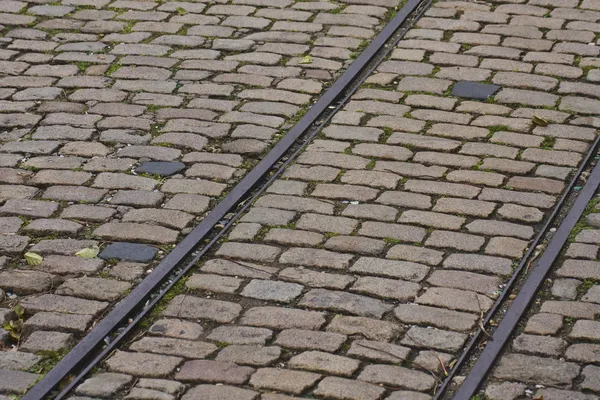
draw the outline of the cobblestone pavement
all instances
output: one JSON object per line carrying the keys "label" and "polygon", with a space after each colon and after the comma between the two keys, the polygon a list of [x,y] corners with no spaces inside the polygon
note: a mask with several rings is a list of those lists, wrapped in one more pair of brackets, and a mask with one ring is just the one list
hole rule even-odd
{"label": "cobblestone pavement", "polygon": [[[111,356],[99,372],[77,388],[77,398],[182,399],[280,400],[308,396],[349,400],[428,399],[490,305],[594,138],[600,125],[599,46],[593,45],[600,30],[600,4],[595,0],[518,0],[512,3],[439,1],[433,6],[318,138],[249,211],[211,258],[204,261],[143,335]],[[23,227],[15,217],[6,220],[12,231],[53,234],[75,229],[72,219],[93,218],[78,237],[175,243],[179,229],[184,228],[227,188],[225,183],[241,170],[243,157],[196,151],[211,148],[230,153],[263,151],[277,130],[311,98],[292,89],[321,91],[327,68],[338,70],[362,41],[345,35],[370,37],[387,11],[381,1],[363,0],[337,14],[332,3],[299,2],[281,9],[281,2],[239,0],[233,5],[210,5],[119,1],[128,9],[151,5],[151,10],[130,11],[128,18],[159,18],[128,25],[110,10],[81,9],[69,18],[40,22],[61,30],[79,14],[93,19],[77,30],[114,28],[135,42],[153,38],[135,28],[164,30],[173,24],[192,23],[185,36],[159,35],[148,44],[122,43],[91,59],[103,63],[119,56],[120,69],[91,65],[85,70],[111,76],[7,77],[0,82],[55,82],[110,82],[112,89],[70,89],[69,102],[43,102],[36,108],[49,114],[1,114],[10,121],[39,125],[30,140],[4,144],[8,179],[19,179],[2,189],[13,196],[30,197],[40,187],[50,186],[39,195],[51,201],[8,200],[0,211],[40,218]],[[135,263],[110,264],[72,257],[74,251],[98,242],[51,241],[36,243],[32,250],[46,256],[40,269],[25,265],[0,276],[0,284],[19,294],[39,293],[20,300],[29,316],[21,351],[0,353],[0,393],[20,393],[42,372],[36,350],[60,350],[79,334],[148,267]],[[183,175],[162,180],[120,173],[147,159],[185,162]],[[274,23],[271,30],[290,29],[294,32],[252,33],[235,42],[212,37],[231,34],[236,27],[263,29],[272,18],[302,20]],[[91,47],[80,53],[58,42],[54,52],[36,55],[89,61]],[[137,105],[141,98],[181,100],[190,93],[189,107],[161,108]],[[59,173],[11,170],[28,151],[36,154],[19,165],[40,168],[68,168]],[[197,32],[212,49],[175,49]],[[136,209],[108,208],[66,202],[99,202],[90,193]],[[130,94],[132,104],[118,104],[129,91],[156,89],[170,83],[169,94]],[[231,49],[249,49],[247,40],[268,41],[249,55],[230,55]],[[87,114],[73,117],[74,109],[99,97],[108,103],[92,104]],[[118,149],[106,145],[122,137],[145,142]],[[310,65],[292,54],[307,52],[310,39],[315,39]],[[53,42],[14,38],[7,48],[27,45]],[[4,238],[21,241],[14,251],[21,254],[30,238],[13,234]],[[90,126],[47,128],[51,125],[85,120]],[[205,100],[199,95],[232,96],[229,100]],[[124,80],[154,74],[155,82]],[[52,33],[81,41],[82,33]],[[201,77],[212,80],[207,85],[184,82]],[[77,190],[51,189],[64,184],[81,185]],[[8,30],[34,36],[40,33],[15,27]],[[161,126],[139,111],[168,121]],[[119,158],[101,158],[101,152],[118,153]],[[58,10],[49,6],[33,6],[31,10]],[[10,15],[7,23],[31,16]],[[49,88],[24,89],[38,95]],[[5,135],[28,135],[20,128]],[[297,81],[299,73],[316,80]],[[13,99],[22,92],[6,88]],[[265,108],[276,116],[258,116]],[[58,149],[65,157],[47,157]],[[129,67],[131,61],[153,66]],[[46,220],[50,215],[61,215],[63,220]],[[97,273],[96,277],[71,277]]]}
{"label": "cobblestone pavement", "polygon": [[597,343],[600,337],[600,323],[597,318],[600,313],[600,263],[598,257],[600,238],[600,209],[598,205],[600,198],[596,197],[588,207],[588,211],[571,234],[571,240],[558,261],[554,264],[552,274],[538,295],[534,307],[522,323],[509,348],[499,360],[486,385],[485,393],[489,399],[509,400],[531,398],[550,400],[572,399],[577,400],[596,400],[600,391],[600,368],[596,365],[600,360],[600,347]]}
{"label": "cobblestone pavement", "polygon": [[[589,0],[532,0],[527,4],[436,2],[320,136],[258,200],[211,257],[203,261],[143,334],[112,355],[100,371],[75,389],[78,397],[145,399],[253,399],[276,400],[310,397],[357,400],[429,399],[482,316],[487,311],[544,218],[597,133],[600,92],[593,82],[599,79],[598,47],[593,44],[600,29],[600,4]],[[559,303],[552,310],[567,309],[571,303]],[[586,304],[577,313],[594,314]],[[26,308],[36,308],[36,302],[26,302]],[[486,85],[465,84],[465,79]]]}
{"label": "cobblestone pavement", "polygon": [[[104,0],[18,1],[0,0],[0,304],[0,324],[15,317],[7,308],[19,300],[26,310],[26,321],[19,352],[0,352],[0,393],[20,392],[32,382],[32,376],[14,370],[45,371],[34,352],[46,351],[44,358],[54,359],[78,338],[161,259],[246,172],[307,108],[387,21],[398,4],[396,0],[309,2],[286,0],[244,0],[200,2]],[[74,256],[77,251],[100,246],[102,258],[86,259]],[[43,256],[41,265],[27,265],[23,253],[32,252]],[[0,329],[0,347],[9,350],[14,341],[1,345],[8,333]]]}

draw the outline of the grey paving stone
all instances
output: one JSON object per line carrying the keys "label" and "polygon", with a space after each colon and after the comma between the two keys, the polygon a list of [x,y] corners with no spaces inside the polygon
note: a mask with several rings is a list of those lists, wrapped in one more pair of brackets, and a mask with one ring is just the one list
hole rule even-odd
{"label": "grey paving stone", "polygon": [[517,351],[523,353],[540,354],[550,356],[561,356],[567,346],[567,342],[563,339],[551,337],[543,337],[536,335],[521,334],[514,339],[513,344],[513,348]]}
{"label": "grey paving stone", "polygon": [[147,173],[152,175],[154,174],[162,176],[170,176],[175,174],[179,172],[185,168],[185,164],[178,162],[171,162],[152,161],[148,162],[145,162],[135,169],[139,173]]}
{"label": "grey paving stone", "polygon": [[431,349],[432,348],[450,352],[454,352],[461,348],[467,339],[467,335],[458,332],[430,329],[414,326],[405,333],[405,337],[401,342],[401,344],[412,347]]}
{"label": "grey paving stone", "polygon": [[142,262],[142,263],[151,261],[156,255],[158,251],[155,247],[134,243],[118,242],[116,243],[112,243],[103,249],[98,257],[107,260],[112,259],[116,259],[137,262]]}
{"label": "grey paving stone", "polygon": [[187,339],[194,340],[198,339],[203,332],[202,326],[193,322],[176,319],[160,319],[153,324],[149,329],[149,333],[153,335],[171,337],[182,339]]}
{"label": "grey paving stone", "polygon": [[363,316],[380,318],[385,312],[390,310],[393,307],[375,299],[339,291],[332,291],[321,289],[313,289],[305,294],[301,299],[299,304],[310,308],[321,309],[337,309],[344,310],[350,313]]}
{"label": "grey paving stone", "polygon": [[334,377],[325,377],[319,384],[314,393],[318,396],[337,398],[360,399],[369,400],[375,400],[380,398],[384,391],[384,389],[375,385],[373,385],[358,381]]}
{"label": "grey paving stone", "polygon": [[179,295],[168,305],[163,314],[170,317],[185,318],[206,319],[222,323],[230,322],[238,316],[243,309],[239,304],[217,300],[200,298],[189,296]]}
{"label": "grey paving stone", "polygon": [[354,340],[347,354],[357,357],[380,362],[400,363],[405,360],[410,355],[410,348],[384,342],[364,340]]}
{"label": "grey paving stone", "polygon": [[117,351],[105,363],[111,371],[138,376],[149,377],[164,377],[173,372],[178,365],[182,362],[182,358],[170,356],[141,353]]}
{"label": "grey paving stone", "polygon": [[375,319],[360,317],[341,316],[337,315],[333,319],[327,327],[327,331],[331,332],[340,333],[346,335],[354,335],[358,334],[364,336],[368,339],[377,340],[388,341],[398,336],[400,332],[399,327],[392,323],[385,321],[379,321]]}
{"label": "grey paving stone", "polygon": [[26,321],[23,328],[43,331],[56,330],[80,333],[85,332],[93,320],[93,316],[89,315],[84,315],[66,314],[54,312],[38,312]]}
{"label": "grey paving stone", "polygon": [[43,311],[64,313],[88,315],[96,315],[105,309],[109,303],[66,296],[60,296],[52,294],[42,294],[40,295],[33,295],[23,299],[22,304],[29,312],[33,313]]}
{"label": "grey paving stone", "polygon": [[239,287],[242,281],[243,280],[232,277],[229,277],[212,274],[193,274],[184,284],[191,289],[197,289],[220,293],[234,293]]}
{"label": "grey paving stone", "polygon": [[207,342],[183,340],[176,338],[143,337],[143,338],[137,341],[130,346],[130,349],[135,351],[142,352],[164,354],[178,356],[186,356],[193,353],[196,358],[204,358],[213,354],[218,350],[217,346]]}
{"label": "grey paving stone", "polygon": [[539,382],[544,385],[561,385],[570,384],[579,373],[580,368],[577,364],[546,358],[516,354],[510,354],[503,357],[493,374],[494,377],[502,379],[511,379],[532,381]]}
{"label": "grey paving stone", "polygon": [[243,365],[260,366],[267,366],[271,364],[279,358],[281,354],[281,349],[276,346],[265,346],[267,347],[250,345],[231,345],[220,351],[216,358],[217,361],[233,362],[234,363]]}
{"label": "grey paving stone", "polygon": [[0,354],[0,369],[19,370],[28,370],[38,362],[41,358],[41,357],[31,353],[16,351],[5,351]]}
{"label": "grey paving stone", "polygon": [[264,300],[270,300],[287,303],[292,301],[302,293],[303,286],[298,284],[254,279],[246,285],[240,294],[243,296]]}
{"label": "grey paving stone", "polygon": [[500,86],[496,85],[486,84],[476,82],[462,81],[458,81],[453,87],[451,94],[458,97],[470,98],[480,100],[485,100],[490,97],[500,89]]}
{"label": "grey paving stone", "polygon": [[299,354],[291,358],[288,363],[292,368],[343,376],[350,376],[359,368],[360,364],[357,360],[354,359],[317,351],[308,351]]}
{"label": "grey paving stone", "polygon": [[376,384],[383,384],[401,388],[424,391],[428,390],[434,386],[435,382],[432,377],[420,371],[416,371],[401,367],[384,365],[368,365],[361,373],[357,379]]}
{"label": "grey paving stone", "polygon": [[21,344],[20,348],[26,351],[32,352],[49,351],[59,351],[67,349],[73,341],[73,335],[69,333],[50,331],[35,331],[27,337],[24,343]]}
{"label": "grey paving stone", "polygon": [[263,328],[256,328],[244,326],[222,326],[213,330],[207,338],[211,340],[241,345],[264,345],[266,341],[272,337],[273,333],[271,330]]}
{"label": "grey paving stone", "polygon": [[418,305],[399,305],[394,311],[395,317],[401,322],[409,324],[427,324],[441,328],[462,331],[467,331],[473,327],[476,322],[476,315],[463,312],[447,310],[441,308]]}
{"label": "grey paving stone", "polygon": [[75,393],[83,395],[105,398],[125,388],[133,379],[133,377],[129,375],[114,373],[102,373],[90,378],[89,378],[76,388]]}
{"label": "grey paving stone", "polygon": [[182,400],[217,400],[221,399],[244,400],[256,400],[258,393],[247,389],[243,389],[232,386],[222,385],[198,385],[187,392],[182,398]]}
{"label": "grey paving stone", "polygon": [[515,399],[522,395],[525,391],[526,385],[518,383],[508,382],[504,382],[502,383],[496,383],[488,385],[486,389],[485,394],[492,399],[511,399]]}
{"label": "grey paving stone", "polygon": [[338,333],[312,331],[296,329],[287,329],[278,334],[275,344],[288,348],[306,350],[319,350],[331,352],[334,352],[339,349],[346,340],[346,336]]}
{"label": "grey paving stone", "polygon": [[23,393],[32,385],[38,380],[39,376],[40,375],[22,371],[18,371],[6,369],[2,369],[0,372],[0,390],[4,393]]}
{"label": "grey paving stone", "polygon": [[131,284],[126,282],[102,278],[88,277],[82,277],[78,278],[72,278],[67,280],[55,290],[55,294],[68,295],[99,300],[114,301],[121,297],[125,292],[131,288]]}

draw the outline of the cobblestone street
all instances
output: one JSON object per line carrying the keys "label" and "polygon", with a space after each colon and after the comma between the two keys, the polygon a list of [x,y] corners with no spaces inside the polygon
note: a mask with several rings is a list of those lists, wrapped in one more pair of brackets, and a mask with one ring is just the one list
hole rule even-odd
{"label": "cobblestone street", "polygon": [[[509,0],[505,1],[435,1],[319,135],[249,209],[216,248],[202,260],[136,334],[75,389],[71,399],[186,400],[286,400],[296,398],[351,400],[430,400],[499,294],[596,138],[600,122],[600,2],[596,0]],[[402,5],[396,0],[341,0],[337,2],[278,0],[243,0],[200,2],[122,0],[0,1],[0,287],[0,322],[24,322],[23,326],[0,331],[0,400],[21,395],[41,377],[162,259],[283,136],[375,36]],[[600,321],[599,270],[600,216],[594,199],[530,314],[484,388],[484,399],[593,400],[600,396]],[[89,259],[75,255],[81,250],[100,253]]]}

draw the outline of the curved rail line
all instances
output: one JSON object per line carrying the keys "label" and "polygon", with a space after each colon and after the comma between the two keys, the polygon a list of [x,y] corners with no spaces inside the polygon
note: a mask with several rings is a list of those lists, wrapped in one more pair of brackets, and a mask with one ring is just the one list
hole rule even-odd
{"label": "curved rail line", "polygon": [[[108,354],[113,351],[117,345],[148,313],[177,281],[182,278],[251,204],[317,134],[391,51],[412,24],[431,4],[432,0],[408,0],[393,18],[347,69],[305,114],[271,150],[191,232],[170,252],[148,276],[103,319],[41,380],[23,396],[21,400],[61,399]],[[74,374],[78,374],[56,395],[52,394],[61,383]],[[228,213],[237,209],[235,215],[227,220]],[[216,226],[225,225],[220,229]]]}
{"label": "curved rail line", "polygon": [[[534,298],[560,252],[566,242],[571,231],[580,218],[588,203],[592,198],[600,185],[600,163],[597,163],[584,186],[579,193],[574,203],[560,224],[545,250],[535,264],[503,318],[467,375],[465,380],[452,398],[454,400],[469,400],[475,395],[493,366]],[[589,165],[600,149],[600,137],[598,135],[586,155],[543,227],[514,271],[501,294],[497,299],[483,321],[482,326],[486,328],[491,320],[505,303],[529,262],[536,248],[544,239],[566,204],[582,174]],[[481,326],[476,332],[456,363],[434,396],[434,400],[439,400],[444,398],[455,376],[464,366],[482,340],[484,332]]]}

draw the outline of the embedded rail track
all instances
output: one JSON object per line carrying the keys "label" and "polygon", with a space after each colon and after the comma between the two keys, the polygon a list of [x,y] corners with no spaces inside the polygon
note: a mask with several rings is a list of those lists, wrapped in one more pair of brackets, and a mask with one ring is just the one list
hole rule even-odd
{"label": "embedded rail track", "polygon": [[195,264],[237,220],[259,195],[283,172],[286,167],[320,131],[391,51],[411,26],[431,4],[432,0],[408,0],[392,19],[356,59],[307,112],[269,152],[160,263],[149,275],[122,300],[41,380],[23,396],[22,400],[62,399],[107,355],[111,353],[164,296]]}
{"label": "embedded rail track", "polygon": [[[597,137],[593,144],[540,231],[508,281],[503,291],[485,317],[481,325],[465,348],[452,369],[436,393],[434,400],[450,398],[454,400],[468,400],[475,396],[501,354],[521,320],[526,313],[567,241],[570,234],[600,186],[600,165],[594,159],[600,149],[600,137]],[[460,371],[467,373],[466,380],[450,395],[450,385]],[[580,191],[573,191],[577,184],[581,183],[582,172],[592,170]],[[545,241],[549,241],[544,251],[536,257],[535,252],[539,245]],[[482,351],[478,354],[478,346],[482,344],[486,334],[490,336]],[[501,322],[494,328],[489,326],[493,318]],[[510,295],[516,295],[508,307],[504,310]],[[472,358],[476,359],[472,366],[467,365]],[[550,234],[552,226],[557,226],[554,232]]]}

